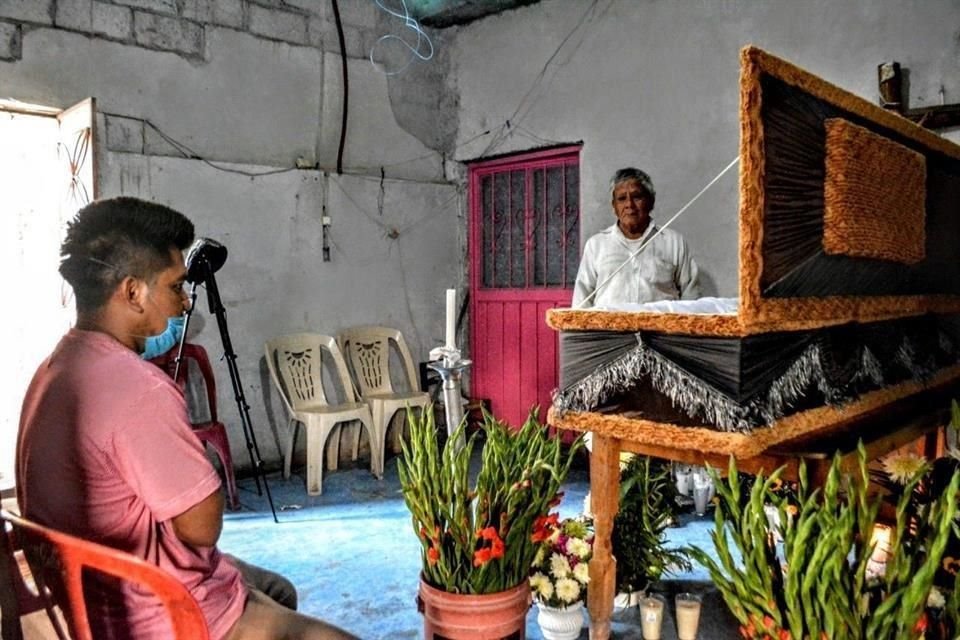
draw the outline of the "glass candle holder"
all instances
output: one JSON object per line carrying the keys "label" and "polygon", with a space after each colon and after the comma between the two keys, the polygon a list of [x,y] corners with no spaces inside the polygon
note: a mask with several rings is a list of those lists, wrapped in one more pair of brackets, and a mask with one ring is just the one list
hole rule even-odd
{"label": "glass candle holder", "polygon": [[663,620],[664,606],[664,602],[661,598],[654,596],[647,596],[640,601],[641,624],[642,636],[644,640],[660,640]]}
{"label": "glass candle holder", "polygon": [[676,596],[676,619],[678,635],[679,640],[696,640],[701,608],[701,602],[699,596],[689,593],[681,593]]}

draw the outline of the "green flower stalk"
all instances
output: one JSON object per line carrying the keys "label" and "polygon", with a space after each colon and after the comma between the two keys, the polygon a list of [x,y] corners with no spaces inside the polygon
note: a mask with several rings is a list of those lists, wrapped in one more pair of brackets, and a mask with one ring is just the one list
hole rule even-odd
{"label": "green flower stalk", "polygon": [[546,515],[559,496],[559,489],[582,442],[579,438],[565,451],[559,439],[549,437],[546,428],[537,421],[535,408],[520,429],[516,431],[484,411],[484,442],[479,473],[471,486],[469,464],[479,433],[473,433],[461,448],[457,446],[465,430],[464,421],[441,449],[438,444],[433,411],[429,406],[418,416],[408,409],[407,418],[410,425],[410,443],[402,442],[403,454],[399,464],[401,488],[412,519],[413,528],[421,543],[423,579],[430,585],[451,593],[472,594],[494,593],[512,588],[526,581],[538,546],[531,540],[535,519]]}
{"label": "green flower stalk", "polygon": [[[880,638],[921,639],[926,622],[924,609],[956,515],[960,472],[954,472],[947,489],[919,509],[912,507],[911,496],[925,475],[923,469],[909,480],[897,503],[896,541],[882,577],[873,585],[867,578],[868,562],[873,551],[871,540],[881,499],[870,497],[865,450],[859,446],[859,464],[852,474],[844,475],[840,455],[835,456],[823,488],[811,489],[803,464],[795,503],[775,494],[782,468],[765,478],[761,473],[745,495],[733,458],[725,481],[713,473],[720,501],[712,537],[718,561],[696,546],[690,550],[695,560],[706,567],[732,613],[741,624],[740,633],[745,639],[776,638],[780,640],[872,640]],[[774,504],[780,514],[780,532],[770,531],[763,505]],[[740,561],[734,561],[732,547],[740,553]],[[782,537],[782,546],[775,541],[778,532]]]}

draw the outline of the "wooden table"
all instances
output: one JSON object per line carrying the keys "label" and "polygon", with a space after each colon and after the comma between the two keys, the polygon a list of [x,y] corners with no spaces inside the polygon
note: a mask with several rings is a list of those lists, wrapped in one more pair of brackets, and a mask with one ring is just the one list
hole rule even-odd
{"label": "wooden table", "polygon": [[[937,452],[943,427],[949,420],[950,399],[960,397],[960,382],[955,381],[947,385],[913,395],[814,434],[781,443],[757,456],[737,460],[738,470],[753,474],[762,470],[767,474],[781,466],[786,466],[784,478],[796,478],[801,460],[805,462],[811,482],[817,483],[825,478],[835,452],[841,452],[844,467],[853,469],[857,463],[856,442],[863,440],[868,460],[876,459],[923,437],[926,456],[932,458]],[[591,509],[593,513],[595,530],[594,554],[590,564],[590,588],[588,594],[591,640],[607,640],[610,636],[610,622],[616,585],[616,561],[612,554],[611,536],[619,499],[619,458],[622,450],[697,465],[707,464],[722,469],[727,469],[728,458],[706,452],[672,448],[667,443],[653,446],[606,434],[602,420],[590,428],[594,433],[590,463]],[[563,419],[554,425],[563,428]]]}

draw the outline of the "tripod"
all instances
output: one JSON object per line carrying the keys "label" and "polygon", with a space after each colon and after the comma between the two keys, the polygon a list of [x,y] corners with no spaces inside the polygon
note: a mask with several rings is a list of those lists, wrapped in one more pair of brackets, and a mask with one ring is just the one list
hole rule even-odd
{"label": "tripod", "polygon": [[184,327],[178,349],[174,379],[178,379],[182,353],[190,320],[196,305],[197,287],[200,282],[205,282],[210,311],[216,318],[236,402],[238,407],[247,448],[251,463],[255,470],[255,479],[258,495],[262,495],[260,482],[261,478],[275,523],[279,523],[260,455],[249,413],[249,406],[246,402],[236,363],[236,357],[228,331],[225,312],[213,272],[221,265],[212,266],[207,256],[200,252],[189,268],[191,287],[190,293],[191,305],[185,316]]}

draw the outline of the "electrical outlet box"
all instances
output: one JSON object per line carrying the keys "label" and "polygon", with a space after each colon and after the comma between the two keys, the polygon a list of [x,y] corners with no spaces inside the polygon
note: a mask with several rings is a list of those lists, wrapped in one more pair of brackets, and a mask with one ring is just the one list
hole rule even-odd
{"label": "electrical outlet box", "polygon": [[332,217],[324,215],[326,216],[322,216],[321,221],[322,225],[327,226],[331,225],[331,218]]}

